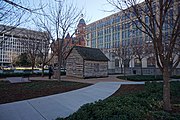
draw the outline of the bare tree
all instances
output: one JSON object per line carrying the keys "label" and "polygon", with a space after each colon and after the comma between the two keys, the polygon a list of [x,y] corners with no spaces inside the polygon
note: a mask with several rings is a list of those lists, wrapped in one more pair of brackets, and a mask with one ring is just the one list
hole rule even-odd
{"label": "bare tree", "polygon": [[[45,6],[42,6],[42,8],[30,8],[28,4],[28,1],[16,0],[18,1],[2,0],[0,2],[0,25],[0,35],[7,34],[11,34],[11,30],[12,31],[18,26],[24,23],[25,23],[29,22],[32,14],[39,14],[38,11],[40,10]],[[6,39],[2,40],[1,38],[0,43],[1,47],[2,45]],[[3,49],[2,47],[1,49]]]}
{"label": "bare tree", "polygon": [[[73,40],[73,36],[75,33],[75,32],[70,36],[69,32],[67,35],[64,40],[62,47],[62,63],[61,61],[62,65],[61,65],[64,69],[65,67],[66,59],[65,61],[66,57],[71,49],[71,47],[69,47],[69,45],[72,41]],[[58,57],[59,48],[60,49],[58,45],[58,41],[55,41],[55,42],[51,44],[52,50],[54,55],[55,53]]]}
{"label": "bare tree", "polygon": [[51,38],[49,33],[45,32],[43,33],[45,34],[41,34],[41,38],[44,40],[42,45],[39,47],[38,48],[39,58],[42,70],[42,77],[44,77],[44,69],[45,65],[47,65],[51,60],[54,56],[56,54],[49,54],[49,53],[51,49],[50,42]]}
{"label": "bare tree", "polygon": [[11,31],[10,30],[15,28],[16,26],[20,25],[22,18],[26,11],[26,10],[29,11],[31,10],[29,9],[24,7],[20,4],[16,3],[12,1],[6,0],[1,0],[0,3],[0,10],[1,8],[0,15],[0,23],[4,25],[7,25],[14,26],[10,28],[12,29],[8,28],[10,29],[6,29],[6,27],[0,29],[2,30],[0,32],[3,33],[7,31]]}
{"label": "bare tree", "polygon": [[132,50],[134,58],[139,60],[140,63],[141,75],[143,75],[142,64],[142,60],[148,56],[148,55],[152,54],[153,50],[149,48],[151,47],[148,47],[148,44],[144,43],[144,44],[137,45],[132,47],[133,50]]}
{"label": "bare tree", "polygon": [[117,50],[117,54],[121,61],[121,67],[123,64],[124,68],[124,72],[123,70],[124,76],[126,76],[127,67],[128,69],[129,67],[129,63],[133,57],[132,52],[130,49],[132,49],[130,47],[126,46],[124,47],[122,47]]}
{"label": "bare tree", "polygon": [[[61,79],[61,68],[63,56],[64,47],[63,47],[66,35],[70,32],[71,32],[72,28],[75,26],[78,21],[80,15],[82,11],[83,10],[78,10],[76,6],[74,6],[74,3],[70,3],[70,2],[64,0],[60,1],[56,1],[50,1],[49,8],[47,11],[43,10],[42,11],[43,14],[45,19],[39,19],[40,22],[44,29],[50,33],[53,38],[52,41],[52,43],[57,43],[58,49],[57,48],[58,64],[58,81],[62,80]],[[51,28],[49,27],[50,25],[51,27]]]}
{"label": "bare tree", "polygon": [[[180,1],[168,0],[146,0],[142,3],[137,3],[140,1],[138,0],[107,0],[110,4],[122,11],[125,16],[132,22],[135,23],[135,24],[138,29],[151,38],[153,43],[156,59],[157,65],[161,71],[163,75],[163,94],[164,110],[169,111],[171,110],[170,97],[170,75],[175,68],[176,68],[180,61],[180,56],[179,52],[175,55],[174,56],[175,47],[176,45],[178,49],[179,48],[180,38],[180,14],[179,9]],[[136,19],[141,26],[140,28],[136,23]],[[127,8],[126,10],[123,8]]]}
{"label": "bare tree", "polygon": [[[20,25],[21,21],[22,18],[25,12],[24,10],[19,10],[21,9],[17,8],[14,6],[8,3],[7,1],[1,0],[0,3],[0,24],[3,24],[1,25],[0,26],[0,35],[2,35],[8,32],[9,34],[10,32],[10,31],[14,29],[19,25]],[[0,42],[0,46],[2,46],[1,49],[3,49],[3,47],[4,49],[3,44],[6,40],[7,39],[1,39]],[[12,27],[7,27],[7,25],[14,26]]]}
{"label": "bare tree", "polygon": [[24,29],[26,30],[22,31],[23,33],[23,37],[26,39],[22,39],[20,42],[22,46],[23,48],[24,46],[25,51],[27,54],[30,61],[31,61],[32,73],[34,72],[34,68],[36,64],[38,58],[41,57],[41,53],[39,51],[40,47],[41,48],[45,50],[44,45],[46,44],[44,43],[45,41],[42,36],[43,36],[47,33],[43,32],[39,32],[31,30]]}

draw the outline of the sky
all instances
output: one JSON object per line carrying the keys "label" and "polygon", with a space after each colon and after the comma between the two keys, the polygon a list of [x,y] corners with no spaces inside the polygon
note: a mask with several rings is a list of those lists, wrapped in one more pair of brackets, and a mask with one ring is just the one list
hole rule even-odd
{"label": "sky", "polygon": [[[80,10],[83,9],[84,19],[87,25],[88,24],[89,24],[103,18],[113,14],[116,12],[109,12],[107,11],[111,11],[115,8],[106,1],[108,0],[64,0],[71,3],[73,2],[73,5],[78,6],[76,7]],[[25,3],[26,5],[24,6],[28,6],[27,5],[31,8],[38,8],[41,6],[38,6],[41,2],[45,7],[46,5],[45,9],[48,9],[49,7],[49,3],[51,4],[54,0],[18,0],[16,1],[21,1]],[[27,23],[20,25],[20,27],[24,27],[30,29],[36,29],[35,25],[30,23],[26,24]],[[61,0],[55,0],[57,1],[63,1]],[[116,10],[117,13],[120,10]],[[139,1],[144,1],[142,0],[136,0]],[[36,17],[35,18],[36,20]]]}
{"label": "sky", "polygon": [[[85,13],[86,11],[85,16],[85,21],[88,21],[88,23],[91,23],[98,20],[108,16],[115,13],[119,11],[119,10],[116,9],[116,12],[108,12],[106,11],[110,11],[114,10],[114,7],[107,2],[107,0],[69,0],[72,1],[76,1],[78,7],[81,8],[82,8],[83,5],[84,9]],[[138,0],[135,2],[139,3],[145,0]]]}
{"label": "sky", "polygon": [[[113,14],[113,12],[105,12],[105,10],[111,10],[114,8],[108,4],[107,5],[107,1],[105,0],[68,0],[71,2],[73,1],[74,5],[76,5],[78,9],[82,9],[83,7],[84,19],[87,23],[88,24],[98,20],[107,16]],[[36,6],[37,9],[38,7],[38,3],[41,1],[45,4],[47,4],[49,0],[33,0],[29,0],[29,1],[31,5],[32,6]],[[52,0],[50,0],[50,1],[54,1]]]}
{"label": "sky", "polygon": [[[106,11],[110,11],[114,9],[114,7],[110,5],[107,1],[108,0],[64,0],[71,3],[73,2],[73,5],[77,6],[78,10],[83,9],[84,19],[86,22],[86,24],[89,24],[103,18],[115,13],[116,12],[108,12]],[[32,9],[34,8],[35,9],[40,7],[39,4],[42,3],[44,5],[46,5],[45,9],[49,8],[49,4],[47,3],[51,3],[50,4],[54,1],[63,1],[61,0],[13,0],[20,4],[24,6],[25,7]],[[31,29],[36,28],[34,27],[36,26],[32,27],[33,26],[32,22],[28,23],[26,23],[24,22],[20,27],[30,28]],[[25,19],[29,17],[30,20],[32,18],[28,16],[25,16]],[[31,15],[36,19],[36,16],[34,15],[35,16]],[[137,0],[140,1],[144,1],[142,0]]]}
{"label": "sky", "polygon": [[91,23],[100,19],[108,16],[109,15],[113,14],[113,12],[106,12],[111,10],[114,8],[108,4],[106,0],[77,0],[77,4],[79,8],[84,7],[85,15],[85,19],[84,17],[85,21],[88,21],[86,22]]}

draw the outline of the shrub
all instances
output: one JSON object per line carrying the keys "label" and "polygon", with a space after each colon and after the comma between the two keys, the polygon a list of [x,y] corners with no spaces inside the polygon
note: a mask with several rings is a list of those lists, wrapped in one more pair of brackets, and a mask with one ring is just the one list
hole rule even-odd
{"label": "shrub", "polygon": [[[146,83],[145,86],[145,91],[143,91],[139,93],[135,93],[127,95],[115,97],[111,97],[102,101],[102,100],[98,101],[98,102],[86,104],[81,107],[78,111],[66,118],[59,118],[56,120],[142,120],[146,119],[161,120],[178,120],[180,117],[180,113],[168,113],[163,111],[162,108],[162,83]],[[179,91],[180,87],[180,82],[172,82],[171,85],[171,93],[177,97],[178,95],[174,94]]]}
{"label": "shrub", "polygon": [[103,101],[99,101],[97,102],[84,105],[75,113],[67,118],[65,119],[70,120],[115,120],[119,119],[126,120],[132,119],[137,120],[143,120],[143,119],[145,116],[146,110],[147,112],[146,107],[142,106],[139,102],[136,101],[139,99],[132,97],[124,97],[126,98],[120,97],[122,98],[113,98]]}
{"label": "shrub", "polygon": [[[41,73],[33,73],[32,75],[31,71],[26,70],[28,71],[21,73],[16,73],[10,72],[2,73],[0,74],[0,78],[13,77],[23,77],[36,76],[40,76],[43,74]],[[61,75],[66,75],[66,72],[61,72]],[[44,73],[44,76],[46,76],[50,73]]]}
{"label": "shrub", "polygon": [[[117,78],[126,80],[137,81],[156,81],[163,80],[163,76],[161,75],[157,75],[156,77],[153,75],[132,75],[128,76],[118,76]],[[176,75],[174,76],[173,76],[170,78],[176,79],[180,79],[180,76]]]}
{"label": "shrub", "polygon": [[180,75],[175,75],[170,78],[176,79],[180,79]]}
{"label": "shrub", "polygon": [[151,113],[150,111],[151,119],[156,120],[179,120],[180,116],[180,114],[176,113],[170,113],[163,111],[152,111]]}
{"label": "shrub", "polygon": [[[30,73],[1,73],[0,76],[0,78],[13,77],[22,77],[35,76],[41,76],[41,73],[32,73],[34,74]],[[44,73],[44,75],[48,75],[48,73]]]}
{"label": "shrub", "polygon": [[129,76],[119,76],[116,78],[122,79],[134,81],[154,81],[163,80],[163,77],[160,75],[156,76],[156,77],[152,75],[133,75]]}

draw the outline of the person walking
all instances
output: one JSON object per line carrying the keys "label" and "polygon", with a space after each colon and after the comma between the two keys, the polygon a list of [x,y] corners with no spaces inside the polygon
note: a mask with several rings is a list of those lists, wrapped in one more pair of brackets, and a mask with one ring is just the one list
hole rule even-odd
{"label": "person walking", "polygon": [[53,69],[51,65],[49,67],[49,79],[51,79],[51,77],[53,74]]}

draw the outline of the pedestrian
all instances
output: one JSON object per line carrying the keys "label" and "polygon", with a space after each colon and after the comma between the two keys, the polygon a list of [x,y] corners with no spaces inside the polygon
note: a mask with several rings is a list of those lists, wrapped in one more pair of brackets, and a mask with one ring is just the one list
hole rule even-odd
{"label": "pedestrian", "polygon": [[51,65],[49,67],[49,79],[51,79],[51,77],[54,73],[53,74],[53,69]]}

